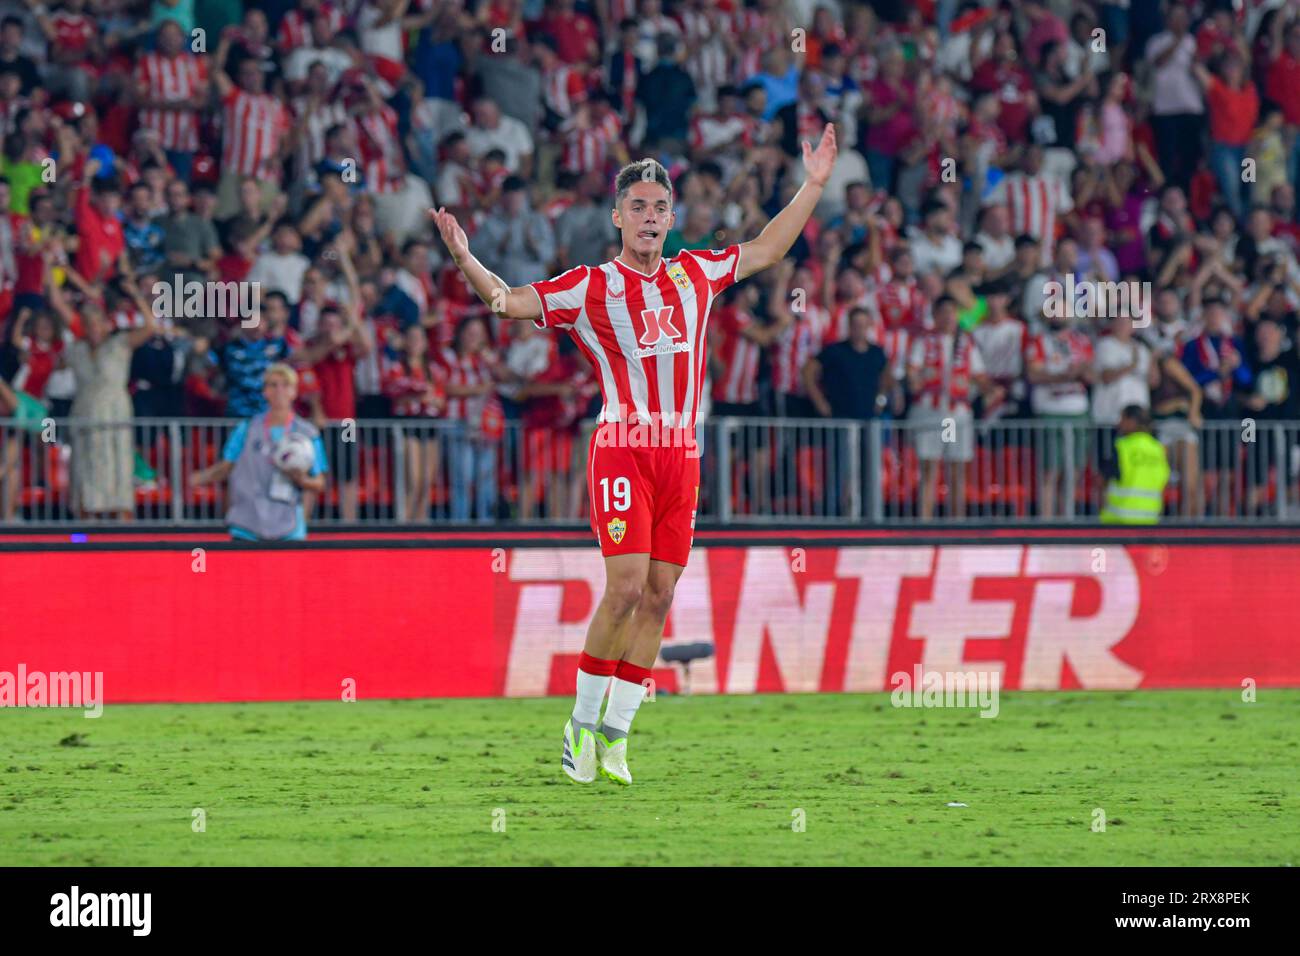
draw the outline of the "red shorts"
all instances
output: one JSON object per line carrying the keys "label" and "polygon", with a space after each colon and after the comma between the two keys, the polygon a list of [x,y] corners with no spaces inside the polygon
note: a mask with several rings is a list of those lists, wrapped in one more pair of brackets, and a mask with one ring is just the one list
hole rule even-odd
{"label": "red shorts", "polygon": [[646,553],[653,559],[685,567],[692,543],[698,499],[700,470],[698,446],[663,444],[647,447],[633,447],[615,439],[616,425],[604,424],[592,435],[588,463],[588,485],[592,526],[605,556]]}

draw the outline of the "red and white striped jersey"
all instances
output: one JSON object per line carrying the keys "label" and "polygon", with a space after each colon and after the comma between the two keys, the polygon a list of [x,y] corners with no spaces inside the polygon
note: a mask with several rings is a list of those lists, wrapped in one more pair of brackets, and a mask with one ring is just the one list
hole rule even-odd
{"label": "red and white striped jersey", "polygon": [[[208,77],[206,64],[202,58],[186,51],[170,57],[156,51],[144,54],[136,67],[136,79],[147,99],[170,102],[190,100],[205,91]],[[193,109],[179,110],[142,109],[139,115],[140,126],[157,132],[162,149],[196,153],[199,147],[199,112]]]}
{"label": "red and white striped jersey", "polygon": [[879,286],[875,293],[876,310],[884,327],[890,329],[905,327],[920,328],[925,315],[927,303],[926,297],[914,279],[890,281]]}
{"label": "red and white striped jersey", "polygon": [[935,330],[918,335],[911,343],[908,362],[909,367],[919,369],[921,374],[921,389],[915,397],[917,406],[946,411],[969,411],[971,398],[970,389],[972,376],[984,374],[984,367],[982,357],[972,335],[963,331],[952,334],[941,334]]}
{"label": "red and white striped jersey", "polygon": [[736,64],[734,79],[737,83],[743,83],[762,71],[762,55],[764,51],[788,42],[789,38],[780,19],[754,8],[738,7],[733,14],[732,24],[735,36],[744,39]]}
{"label": "red and white striped jersey", "polygon": [[897,380],[905,377],[912,332],[906,327],[896,327],[882,332],[879,343],[885,352],[888,360],[888,369]]}
{"label": "red and white striped jersey", "polygon": [[293,106],[299,119],[306,118],[302,125],[302,134],[297,153],[299,176],[305,176],[324,158],[326,134],[333,126],[346,124],[349,120],[348,111],[342,102],[335,100],[318,103],[313,109],[307,97],[300,97]]}
{"label": "red and white striped jersey", "polygon": [[806,397],[802,373],[804,365],[822,349],[830,321],[830,314],[824,307],[808,304],[803,311],[794,313],[794,320],[779,336],[773,346],[773,386],[777,393]]}
{"label": "red and white striped jersey", "polygon": [[617,142],[621,135],[621,126],[616,113],[606,113],[604,120],[598,124],[583,128],[572,126],[565,130],[561,167],[565,171],[578,173],[603,169],[613,143]]}
{"label": "red and white striped jersey", "polygon": [[748,148],[754,145],[758,125],[754,118],[742,113],[725,115],[720,113],[711,114],[701,113],[692,118],[690,125],[690,144],[693,150],[711,150],[727,144],[734,144]]}
{"label": "red and white striped jersey", "polygon": [[1012,173],[1003,178],[985,201],[984,205],[1003,204],[1008,207],[1011,220],[1011,231],[1015,234],[1026,233],[1047,243],[1054,241],[1058,214],[1068,212],[1074,208],[1068,186],[1058,177],[1044,175],[1028,176],[1023,173]]}
{"label": "red and white striped jersey", "polygon": [[717,367],[722,368],[719,377],[713,379],[711,392],[714,401],[739,404],[750,404],[758,401],[758,376],[761,353],[759,345],[744,335],[742,331],[754,325],[753,316],[733,305],[719,307],[716,315],[714,329],[717,339]]}
{"label": "red and white striped jersey", "polygon": [[[312,14],[298,9],[292,9],[286,13],[281,22],[281,26],[277,42],[279,47],[286,53],[301,47],[310,47],[314,45],[311,29]],[[326,13],[334,33],[344,28],[345,18],[342,10],[329,3],[322,3],[319,11]]]}
{"label": "red and white striped jersey", "polygon": [[398,119],[395,109],[384,104],[380,109],[354,117],[355,128],[364,167],[365,184],[367,191],[374,193],[391,193],[400,190],[404,182],[406,170],[398,133]]}
{"label": "red and white striped jersey", "polygon": [[[461,355],[451,348],[446,348],[440,353],[439,360],[446,372],[446,383],[447,387],[480,385],[490,383],[494,380],[492,369],[497,363],[494,353],[486,349],[478,353]],[[453,396],[448,393],[446,417],[455,420],[477,422],[492,393],[476,396]]]}
{"label": "red and white striped jersey", "polygon": [[543,98],[545,105],[558,115],[566,120],[571,117],[577,104],[586,98],[587,91],[582,71],[571,65],[561,63],[543,75]]}
{"label": "red and white striped jersey", "polygon": [[228,93],[223,102],[223,142],[221,166],[223,172],[233,171],[241,175],[255,175],[260,178],[278,182],[280,178],[279,149],[283,138],[290,129],[288,111],[277,97],[267,94],[252,94],[236,87]]}
{"label": "red and white striped jersey", "polygon": [[726,83],[728,62],[726,46],[716,24],[717,15],[711,11],[703,10],[682,9],[677,13],[689,51],[685,64],[685,68],[698,90],[715,90]]}
{"label": "red and white striped jersey", "polygon": [[736,281],[741,247],[734,245],[719,251],[686,251],[660,263],[652,274],[643,273],[615,259],[596,267],[580,266],[552,279],[531,284],[541,300],[542,317],[535,322],[539,327],[567,330],[598,373],[604,404],[598,421],[609,422],[626,420],[670,428],[695,428],[705,377],[705,353],[709,313],[716,296]]}
{"label": "red and white striped jersey", "polygon": [[[1043,332],[1031,337],[1026,347],[1025,365],[1041,365],[1046,372],[1058,374],[1068,371],[1071,365],[1093,362],[1094,354],[1092,343],[1086,335],[1071,328],[1060,333]],[[1035,414],[1044,415],[1062,414],[1067,415],[1087,414],[1089,407],[1088,387],[1081,379],[1067,382],[1033,385],[1031,393],[1031,408]]]}
{"label": "red and white striped jersey", "polygon": [[[439,409],[439,398],[445,398],[446,370],[442,363],[422,361],[415,365],[409,365],[403,360],[383,359],[381,372],[382,392],[392,400],[392,413],[398,417],[439,417],[445,409]],[[430,396],[427,390],[431,385],[434,395]]]}

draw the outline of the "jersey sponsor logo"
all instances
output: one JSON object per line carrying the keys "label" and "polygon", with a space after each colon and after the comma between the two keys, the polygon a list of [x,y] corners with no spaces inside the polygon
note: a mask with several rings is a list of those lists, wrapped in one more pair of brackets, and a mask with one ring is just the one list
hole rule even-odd
{"label": "jersey sponsor logo", "polygon": [[689,351],[690,347],[683,334],[672,323],[674,309],[671,305],[642,310],[640,314],[642,329],[638,337],[641,348],[634,350],[634,356],[638,358]]}
{"label": "jersey sponsor logo", "polygon": [[614,518],[607,524],[607,530],[610,538],[614,544],[620,544],[624,537],[626,532],[626,522],[619,518]]}

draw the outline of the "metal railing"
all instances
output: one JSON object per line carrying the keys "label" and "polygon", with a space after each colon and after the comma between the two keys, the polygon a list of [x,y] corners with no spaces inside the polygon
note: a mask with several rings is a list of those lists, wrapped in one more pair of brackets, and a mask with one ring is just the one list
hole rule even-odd
{"label": "metal railing", "polygon": [[[979,422],[950,417],[936,420],[710,419],[697,430],[703,469],[698,517],[724,524],[806,523],[1033,522],[1096,522],[1104,501],[1106,464],[1113,454],[1115,430],[1080,419]],[[311,525],[407,526],[444,523],[585,524],[587,516],[586,463],[593,421],[564,432],[507,422],[504,434],[493,441],[469,433],[461,422],[391,419],[332,423],[321,432],[328,466],[326,490],[305,500]],[[128,520],[185,527],[221,527],[226,505],[226,487],[191,482],[194,473],[219,461],[236,419],[145,419],[112,423],[48,418],[39,423],[0,419],[0,527],[112,524]],[[1300,515],[1300,421],[1245,421],[1207,422],[1198,429],[1178,420],[1156,422],[1156,432],[1168,449],[1172,474],[1165,505],[1165,523],[1246,523],[1252,520],[1295,521]]]}

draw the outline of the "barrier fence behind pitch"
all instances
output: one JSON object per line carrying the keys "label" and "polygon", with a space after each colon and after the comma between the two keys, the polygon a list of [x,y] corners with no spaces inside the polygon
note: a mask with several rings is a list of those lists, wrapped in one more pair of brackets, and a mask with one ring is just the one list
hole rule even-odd
{"label": "barrier fence behind pitch", "polygon": [[[709,420],[698,428],[699,453],[705,458],[698,516],[725,524],[869,522],[1095,522],[1101,510],[1116,430],[1080,419],[973,422],[963,419],[872,421],[725,418]],[[500,437],[487,438],[454,421],[393,419],[330,423],[321,432],[328,466],[326,490],[305,500],[311,526],[463,523],[583,524],[587,514],[586,465],[594,421],[563,431],[508,422]],[[126,422],[0,420],[0,525],[42,526],[137,521],[186,527],[220,527],[227,506],[224,483],[196,483],[195,475],[217,463],[238,419],[140,419]],[[1295,521],[1300,515],[1300,422],[1235,420],[1192,426],[1183,419],[1156,422],[1156,433],[1168,450],[1172,475],[1165,497],[1165,522]]]}

